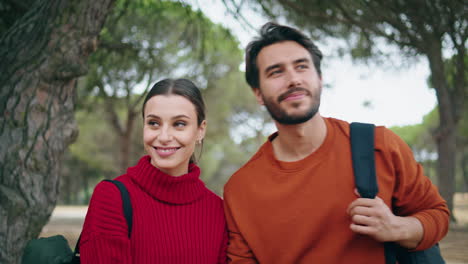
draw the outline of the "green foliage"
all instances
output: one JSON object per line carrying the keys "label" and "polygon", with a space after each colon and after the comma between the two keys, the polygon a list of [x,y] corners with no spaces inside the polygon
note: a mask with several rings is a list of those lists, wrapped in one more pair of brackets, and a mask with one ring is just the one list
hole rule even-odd
{"label": "green foliage", "polygon": [[80,133],[77,142],[69,148],[71,157],[65,165],[78,171],[88,168],[97,173],[87,173],[91,178],[87,180],[91,185],[103,177],[113,178],[125,172],[120,157],[124,136],[129,137],[129,166],[133,165],[144,154],[142,143],[142,123],[140,117],[142,99],[146,92],[156,81],[166,77],[191,79],[200,87],[207,106],[208,129],[199,163],[202,170],[202,178],[212,189],[220,194],[225,181],[257,149],[251,143],[247,151],[244,145],[233,142],[230,136],[231,131],[241,124],[231,117],[237,114],[255,115],[258,107],[238,68],[243,58],[238,42],[228,30],[219,25],[214,24],[198,11],[193,11],[191,7],[178,2],[137,0],[135,1],[118,1],[101,34],[99,49],[91,57],[89,74],[78,83],[79,103],[77,117]]}
{"label": "green foliage", "polygon": [[425,131],[425,129],[422,124],[416,124],[418,125],[401,126],[391,127],[391,131],[392,130],[397,134],[410,146],[417,145],[418,141],[418,140]]}

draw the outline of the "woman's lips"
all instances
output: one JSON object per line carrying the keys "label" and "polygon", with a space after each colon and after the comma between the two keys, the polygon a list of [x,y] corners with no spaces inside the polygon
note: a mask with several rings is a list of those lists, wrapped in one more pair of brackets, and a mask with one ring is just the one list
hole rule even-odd
{"label": "woman's lips", "polygon": [[158,155],[162,157],[167,157],[173,155],[181,147],[154,147],[155,150]]}

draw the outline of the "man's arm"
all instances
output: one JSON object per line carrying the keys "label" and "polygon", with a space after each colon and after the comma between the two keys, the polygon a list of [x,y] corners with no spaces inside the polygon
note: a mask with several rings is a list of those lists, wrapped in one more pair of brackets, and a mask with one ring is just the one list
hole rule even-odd
{"label": "man's arm", "polygon": [[237,264],[245,264],[258,263],[252,251],[245,240],[242,235],[239,231],[231,212],[231,210],[226,198],[225,196],[224,202],[225,206],[224,206],[227,224],[228,230],[229,239],[227,251],[228,263]]}
{"label": "man's arm", "polygon": [[390,130],[386,129],[385,143],[391,150],[392,161],[396,176],[396,184],[394,190],[392,201],[392,211],[399,216],[410,216],[418,219],[423,228],[423,237],[415,250],[421,250],[429,248],[441,240],[448,233],[449,217],[449,210],[446,202],[441,196],[437,188],[425,174],[422,166],[415,160],[413,152],[410,148],[403,140]]}
{"label": "man's arm", "polygon": [[[403,140],[390,130],[382,127],[376,127],[376,148],[380,150],[380,159],[375,160],[387,163],[379,166],[389,166],[393,169],[395,184],[392,188],[392,206],[391,210],[382,202],[377,200],[369,206],[369,201],[365,201],[362,207],[362,198],[357,199],[355,203],[350,205],[348,210],[357,221],[357,226],[363,221],[379,228],[384,224],[389,232],[380,238],[386,241],[394,241],[405,247],[423,251],[438,242],[448,233],[449,211],[446,202],[440,195],[436,187],[424,173],[422,166],[416,161],[410,148]],[[359,204],[359,211],[351,210]],[[370,213],[374,218],[367,218]],[[354,215],[362,215],[355,218]]]}

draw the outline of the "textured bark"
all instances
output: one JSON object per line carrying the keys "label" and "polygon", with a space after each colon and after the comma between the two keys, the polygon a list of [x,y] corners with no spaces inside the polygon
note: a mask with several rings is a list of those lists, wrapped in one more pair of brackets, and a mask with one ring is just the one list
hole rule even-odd
{"label": "textured bark", "polygon": [[462,153],[462,157],[460,166],[464,184],[463,192],[468,192],[468,168],[467,170],[468,162],[468,153],[465,148],[465,150]]}
{"label": "textured bark", "polygon": [[134,126],[135,116],[128,112],[125,126],[125,130],[123,134],[122,133],[119,139],[120,139],[120,155],[121,161],[120,168],[122,172],[126,171],[130,164],[130,155],[132,148],[131,143],[131,139],[133,134],[133,130]]}
{"label": "textured bark", "polygon": [[456,156],[457,151],[456,146],[456,132],[458,131],[457,122],[457,113],[456,104],[450,92],[445,71],[442,55],[442,49],[440,45],[433,45],[428,51],[428,60],[432,75],[432,82],[436,88],[436,95],[438,100],[439,122],[439,126],[434,136],[439,156],[437,162],[437,176],[440,194],[446,200],[451,213],[451,220],[456,221],[453,212],[453,198],[455,191],[455,178]]}
{"label": "textured bark", "polygon": [[56,203],[59,179],[59,170],[62,155],[67,147],[77,137],[77,127],[74,120],[73,112],[75,107],[76,77],[83,75],[87,72],[86,61],[88,57],[96,48],[98,35],[114,0],[103,0],[99,1],[89,0],[74,1],[60,0],[38,0],[25,15],[14,24],[0,39],[0,219],[0,263],[19,263],[24,247],[29,239],[37,237],[43,226],[47,221]]}

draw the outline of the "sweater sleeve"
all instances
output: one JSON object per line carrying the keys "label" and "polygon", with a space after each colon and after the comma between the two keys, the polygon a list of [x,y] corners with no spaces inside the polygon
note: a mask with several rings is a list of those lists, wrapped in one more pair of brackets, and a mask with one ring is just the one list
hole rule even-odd
{"label": "sweater sleeve", "polygon": [[226,229],[225,230],[224,234],[223,232],[223,237],[222,242],[220,247],[220,251],[218,256],[218,264],[226,264],[227,262],[227,256],[226,254],[228,242],[228,233]]}
{"label": "sweater sleeve", "polygon": [[441,240],[448,233],[449,211],[446,202],[440,195],[436,187],[424,173],[422,166],[415,161],[412,151],[405,142],[390,130],[386,130],[386,145],[390,148],[396,176],[396,182],[393,199],[395,214],[402,216],[412,216],[416,218],[421,222],[424,231],[423,238],[415,250],[423,250],[432,246]]}
{"label": "sweater sleeve", "polygon": [[84,224],[80,244],[80,253],[81,263],[95,263],[104,264],[119,263],[126,264],[131,263],[130,242],[128,236],[128,227],[123,213],[122,200],[121,195],[116,186],[109,182],[101,182],[96,187],[92,196]]}
{"label": "sweater sleeve", "polygon": [[228,230],[228,234],[229,240],[227,248],[227,263],[238,264],[245,264],[258,263],[252,251],[247,243],[238,229],[232,214],[229,204],[229,200],[228,195],[225,188],[225,197],[224,201],[225,205],[224,207]]}

